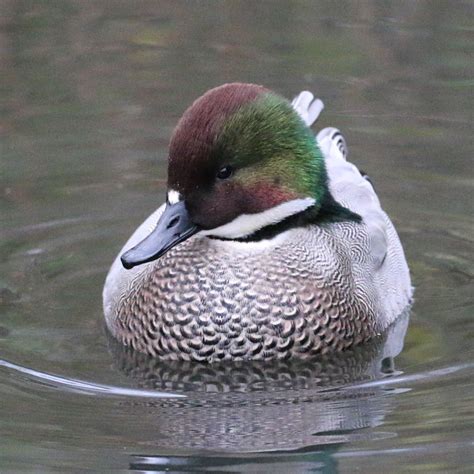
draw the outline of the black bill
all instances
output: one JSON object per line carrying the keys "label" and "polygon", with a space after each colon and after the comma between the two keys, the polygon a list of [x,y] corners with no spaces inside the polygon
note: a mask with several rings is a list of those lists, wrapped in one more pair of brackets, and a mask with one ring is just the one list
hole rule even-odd
{"label": "black bill", "polygon": [[164,211],[159,220],[155,229],[147,237],[134,247],[124,253],[121,257],[122,264],[126,269],[130,269],[136,266],[159,258],[172,248],[190,237],[200,230],[198,227],[190,221],[189,216],[183,201],[173,204],[167,204]]}

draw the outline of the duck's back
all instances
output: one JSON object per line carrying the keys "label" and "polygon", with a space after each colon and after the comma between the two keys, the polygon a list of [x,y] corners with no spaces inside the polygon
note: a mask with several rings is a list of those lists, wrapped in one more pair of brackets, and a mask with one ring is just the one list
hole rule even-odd
{"label": "duck's back", "polygon": [[367,240],[360,234],[353,240],[354,251],[366,253],[366,260],[362,268],[361,283],[364,288],[371,280],[379,299],[380,313],[377,317],[380,329],[387,328],[409,303],[412,295],[412,289],[409,272],[403,249],[396,231],[389,217],[383,210],[374,188],[368,177],[364,175],[351,163],[346,160],[347,150],[344,139],[338,130],[333,128],[325,128],[318,134],[317,141],[324,156],[329,178],[329,187],[336,200],[361,216],[364,225]]}

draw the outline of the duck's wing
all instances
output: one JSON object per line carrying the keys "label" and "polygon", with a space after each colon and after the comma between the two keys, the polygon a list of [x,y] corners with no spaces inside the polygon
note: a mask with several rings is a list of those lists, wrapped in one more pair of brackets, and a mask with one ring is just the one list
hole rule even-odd
{"label": "duck's wing", "polygon": [[386,257],[388,246],[387,226],[386,215],[383,211],[374,188],[369,180],[358,168],[347,160],[348,151],[346,142],[340,131],[335,128],[329,127],[320,131],[316,138],[318,144],[325,159],[329,180],[329,188],[334,198],[343,205],[361,216],[368,230],[370,239],[370,250],[375,268],[381,266]]}
{"label": "duck's wing", "polygon": [[137,228],[118,254],[110,269],[105,282],[103,290],[103,304],[105,316],[108,322],[107,324],[110,329],[114,324],[114,319],[117,313],[117,306],[128,292],[134,283],[149,267],[153,265],[153,262],[140,265],[128,270],[124,268],[120,260],[122,254],[136,245],[154,230],[158,221],[165,209],[165,203],[156,210]]}
{"label": "duck's wing", "polygon": [[366,175],[346,159],[348,152],[346,142],[340,131],[334,128],[325,128],[318,133],[316,139],[325,160],[329,181],[329,188],[334,198],[343,205],[361,216],[366,230],[366,237],[361,236],[354,239],[353,247],[361,257],[363,264],[362,268],[370,274],[383,300],[382,304],[385,310],[386,324],[390,323],[407,305],[411,297],[412,291],[408,269],[403,250],[396,231],[391,221],[382,208],[379,199],[371,182]]}

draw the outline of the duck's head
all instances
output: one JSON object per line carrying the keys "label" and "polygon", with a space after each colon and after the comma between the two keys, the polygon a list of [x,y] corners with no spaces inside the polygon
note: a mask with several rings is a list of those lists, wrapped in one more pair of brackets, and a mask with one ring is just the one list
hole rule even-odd
{"label": "duck's head", "polygon": [[312,133],[288,101],[263,87],[251,84],[233,83],[212,89],[195,101],[182,116],[172,136],[169,149],[168,190],[166,207],[154,231],[139,244],[122,256],[122,263],[127,268],[159,258],[171,248],[199,232],[207,236],[228,239],[245,239],[299,215],[309,216],[313,219],[331,209],[336,213],[344,209],[333,200],[328,189],[325,165]]}

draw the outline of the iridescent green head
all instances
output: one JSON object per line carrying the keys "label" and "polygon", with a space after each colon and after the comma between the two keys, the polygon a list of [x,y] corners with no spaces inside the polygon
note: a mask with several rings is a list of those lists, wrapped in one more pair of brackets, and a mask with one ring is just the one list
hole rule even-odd
{"label": "iridescent green head", "polygon": [[168,175],[168,206],[156,229],[162,228],[161,235],[168,234],[164,248],[155,254],[155,258],[196,232],[227,239],[244,239],[296,216],[304,214],[307,222],[317,219],[318,215],[327,215],[330,208],[337,213],[343,208],[337,205],[329,194],[325,164],[313,134],[287,100],[263,87],[251,84],[234,83],[221,86],[211,90],[195,101],[179,121],[170,141]]}
{"label": "iridescent green head", "polygon": [[185,113],[174,132],[170,145],[168,186],[179,193],[184,200],[194,222],[205,229],[212,229],[223,225],[244,214],[257,214],[288,201],[309,198],[314,200],[314,206],[318,207],[327,191],[327,179],[323,158],[315,143],[314,136],[287,100],[260,86],[236,83],[224,85],[209,91],[196,101]]}

